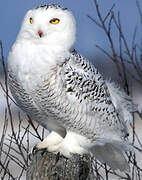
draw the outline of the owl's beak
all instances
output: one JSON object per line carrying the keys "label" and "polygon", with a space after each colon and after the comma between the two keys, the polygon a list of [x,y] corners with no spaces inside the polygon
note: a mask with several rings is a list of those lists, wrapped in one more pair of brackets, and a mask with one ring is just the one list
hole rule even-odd
{"label": "owl's beak", "polygon": [[39,30],[38,33],[38,34],[40,37],[40,39],[43,35],[43,31]]}

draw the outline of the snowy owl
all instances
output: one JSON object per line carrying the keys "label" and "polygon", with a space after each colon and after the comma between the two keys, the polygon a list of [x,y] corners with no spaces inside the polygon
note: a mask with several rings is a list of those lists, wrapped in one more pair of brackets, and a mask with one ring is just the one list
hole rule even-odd
{"label": "snowy owl", "polygon": [[90,153],[94,155],[101,163],[106,163],[114,170],[118,169],[125,172],[129,167],[125,157],[124,152],[133,150],[127,139],[128,133],[126,122],[132,119],[131,113],[132,107],[131,100],[113,84],[104,80],[96,68],[86,59],[74,50],[74,45],[76,37],[76,23],[72,14],[68,9],[55,5],[44,5],[28,11],[23,21],[20,31],[8,57],[8,76],[10,89],[12,94],[20,108],[26,112],[32,119],[36,121],[45,128],[49,130],[50,133],[43,141],[36,145],[37,149],[47,148],[48,151],[56,153],[59,152],[68,157],[75,153],[81,154]]}

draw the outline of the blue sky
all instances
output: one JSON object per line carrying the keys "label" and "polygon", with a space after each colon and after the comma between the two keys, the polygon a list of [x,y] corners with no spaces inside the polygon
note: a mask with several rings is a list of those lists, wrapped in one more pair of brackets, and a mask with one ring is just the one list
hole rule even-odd
{"label": "blue sky", "polygon": [[[103,31],[94,24],[87,16],[88,15],[92,16],[93,18],[97,18],[96,14],[93,0],[36,0],[0,0],[0,39],[2,40],[4,48],[4,54],[6,58],[9,50],[15,40],[21,24],[23,18],[28,9],[38,6],[40,4],[47,4],[56,3],[68,8],[68,9],[72,11],[76,19],[77,23],[77,38],[75,47],[78,52],[82,54],[87,58],[92,59],[100,54],[100,51],[94,46],[97,44],[106,49],[109,49],[107,41]],[[99,0],[100,7],[102,11],[102,14],[106,14],[114,2],[116,5],[114,9],[116,13],[120,10],[122,24],[125,35],[126,33],[127,41],[131,44],[132,36],[135,26],[139,24],[139,20],[138,15],[136,8],[136,4],[135,0]],[[113,28],[112,32],[117,46],[117,34]],[[138,34],[140,37],[140,32]],[[141,5],[142,7],[142,2]]]}

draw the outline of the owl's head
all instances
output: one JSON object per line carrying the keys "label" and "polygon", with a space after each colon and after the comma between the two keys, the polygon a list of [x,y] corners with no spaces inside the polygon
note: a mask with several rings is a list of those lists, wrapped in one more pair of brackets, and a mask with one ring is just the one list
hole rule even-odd
{"label": "owl's head", "polygon": [[71,12],[66,9],[61,7],[57,5],[43,5],[45,6],[40,6],[34,9],[29,10],[25,16],[21,29],[18,36],[18,39],[30,40],[34,43],[39,44],[46,44],[50,46],[59,46],[68,48],[69,51],[73,48],[75,40],[76,29],[76,25],[75,20]]}

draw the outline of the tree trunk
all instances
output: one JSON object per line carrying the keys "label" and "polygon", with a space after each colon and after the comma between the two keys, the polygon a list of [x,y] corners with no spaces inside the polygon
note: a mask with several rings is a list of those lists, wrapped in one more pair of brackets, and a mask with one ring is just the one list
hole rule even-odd
{"label": "tree trunk", "polygon": [[26,180],[90,180],[94,179],[92,168],[92,159],[90,155],[82,155],[84,156],[78,155],[72,155],[71,159],[68,159],[59,154],[56,155],[52,153],[43,151],[38,151],[33,157],[33,159],[27,171],[27,175]]}

